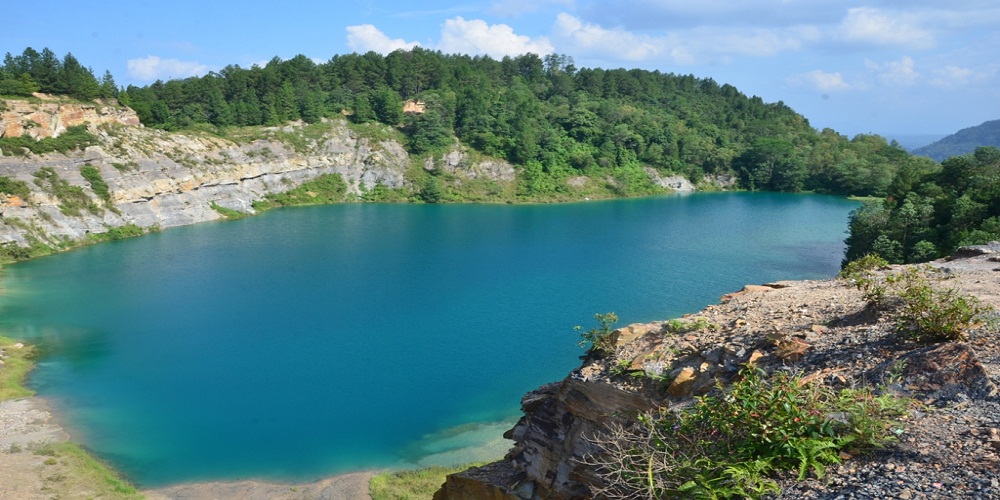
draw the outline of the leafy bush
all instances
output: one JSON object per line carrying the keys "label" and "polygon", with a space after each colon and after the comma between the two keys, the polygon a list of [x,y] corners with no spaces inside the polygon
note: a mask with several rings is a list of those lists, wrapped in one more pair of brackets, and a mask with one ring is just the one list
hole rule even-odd
{"label": "leafy bush", "polygon": [[89,233],[87,242],[94,243],[109,241],[115,241],[140,236],[146,234],[146,230],[135,224],[130,223],[121,226],[108,228],[107,232],[101,233]]}
{"label": "leafy bush", "polygon": [[602,313],[597,313],[594,317],[597,321],[599,326],[586,331],[582,331],[582,327],[576,326],[574,330],[580,332],[581,339],[580,346],[586,348],[588,354],[607,354],[614,350],[615,339],[612,331],[612,327],[618,320],[617,316],[614,312]]}
{"label": "leafy bush", "polygon": [[952,289],[939,290],[932,287],[925,282],[911,281],[908,286],[901,291],[902,305],[897,314],[897,331],[916,341],[937,342],[961,340],[965,337],[967,331],[977,326],[978,321],[993,309],[983,304],[977,298],[963,295]]}
{"label": "leafy bush", "polygon": [[778,470],[796,470],[800,481],[812,474],[822,478],[827,465],[840,463],[840,450],[850,449],[854,452],[883,445],[894,440],[893,431],[910,404],[908,400],[887,395],[877,396],[871,389],[844,389],[837,391],[815,382],[805,382],[799,377],[779,372],[769,377],[756,367],[748,366],[741,371],[739,380],[721,395],[699,398],[694,405],[676,413],[668,411],[641,416],[632,427],[615,427],[606,436],[595,440],[602,452],[584,460],[585,464],[594,465],[605,484],[599,495],[615,498],[671,498],[675,497],[724,498],[739,497],[756,498],[779,492],[778,484],[768,476]]}
{"label": "leafy bush", "polygon": [[23,200],[27,200],[30,196],[30,187],[23,181],[10,178],[6,176],[0,176],[0,192],[19,197]]}
{"label": "leafy bush", "polygon": [[838,275],[838,277],[848,282],[853,286],[862,291],[865,300],[874,308],[882,307],[884,302],[887,289],[884,277],[877,272],[889,267],[889,263],[877,254],[868,254],[862,257],[847,263]]}
{"label": "leafy bush", "polygon": [[896,324],[897,331],[909,339],[924,342],[937,342],[959,340],[971,329],[977,326],[992,308],[973,297],[963,295],[952,289],[939,289],[934,286],[928,276],[936,271],[929,267],[909,267],[896,273],[876,272],[885,266],[885,261],[876,256],[868,255],[846,265],[840,276],[862,291],[868,307],[887,313]]}
{"label": "leafy bush", "polygon": [[11,241],[0,243],[0,262],[13,262],[27,260],[35,257],[52,254],[54,250],[50,247],[36,240],[29,239],[29,246],[19,246],[16,242]]}

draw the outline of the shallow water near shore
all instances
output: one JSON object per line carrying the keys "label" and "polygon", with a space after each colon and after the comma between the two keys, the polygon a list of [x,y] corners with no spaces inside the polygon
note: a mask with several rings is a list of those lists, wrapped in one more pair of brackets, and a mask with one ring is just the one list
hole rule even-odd
{"label": "shallow water near shore", "polygon": [[173,229],[141,238],[99,245],[7,267],[0,278],[0,331],[39,344],[45,354],[29,384],[50,401],[73,437],[146,488],[193,481],[255,479],[306,481],[341,472],[478,460],[505,448],[498,435],[518,416],[520,396],[541,384],[560,379],[580,362],[574,325],[593,326],[593,313],[615,311],[623,324],[664,319],[697,310],[747,283],[834,276],[840,264],[848,214],[858,203],[826,196],[750,193],[720,193],[556,205],[511,206],[354,204],[275,210],[253,218]]}

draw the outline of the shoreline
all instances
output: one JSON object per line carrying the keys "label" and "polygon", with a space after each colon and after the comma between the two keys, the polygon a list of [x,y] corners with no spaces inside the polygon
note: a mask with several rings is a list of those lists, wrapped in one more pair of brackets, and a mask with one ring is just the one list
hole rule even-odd
{"label": "shoreline", "polygon": [[[290,482],[254,478],[181,483],[159,487],[142,488],[132,484],[111,464],[102,460],[74,441],[71,427],[62,422],[53,402],[28,390],[22,385],[24,373],[34,368],[32,347],[0,336],[0,356],[7,364],[0,364],[6,399],[0,400],[0,478],[0,498],[45,499],[67,496],[78,496],[112,498],[145,498],[159,500],[224,498],[257,499],[371,499],[371,479],[382,472],[396,472],[409,469],[362,470],[331,475],[307,482]],[[498,438],[498,442],[490,442],[483,446],[460,447],[429,454],[430,463],[413,463],[419,468],[444,466],[433,462],[443,457],[454,458],[455,453],[479,453],[500,446],[506,452],[510,443]],[[482,432],[483,423],[476,423],[449,429],[456,437],[468,433]],[[510,427],[512,421],[489,422],[485,427]]]}
{"label": "shoreline", "polygon": [[[50,405],[43,397],[29,396],[0,402],[0,473],[5,479],[0,486],[0,498],[16,498],[20,499],[51,498],[51,484],[54,474],[49,474],[52,460],[49,453],[37,451],[47,445],[73,442],[70,434],[58,423]],[[150,500],[215,498],[268,499],[295,499],[314,498],[337,499],[369,499],[369,481],[376,471],[361,471],[331,476],[309,483],[282,483],[251,480],[186,483],[160,488],[139,490],[139,494]]]}
{"label": "shoreline", "polygon": [[150,500],[191,500],[209,498],[238,498],[242,500],[286,500],[320,498],[332,500],[370,499],[370,480],[377,472],[365,471],[335,475],[308,483],[279,483],[254,480],[226,481],[217,481],[181,484],[157,489],[141,490],[141,494]]}

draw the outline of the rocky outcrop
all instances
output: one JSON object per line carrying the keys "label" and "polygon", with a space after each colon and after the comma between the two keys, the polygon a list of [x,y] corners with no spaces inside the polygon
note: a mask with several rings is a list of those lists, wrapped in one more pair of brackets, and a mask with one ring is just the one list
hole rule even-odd
{"label": "rocky outcrop", "polygon": [[[689,404],[693,395],[705,394],[729,383],[748,362],[766,371],[790,371],[801,374],[803,383],[822,381],[837,387],[877,384],[942,410],[937,412],[916,411],[908,419],[901,447],[879,451],[880,455],[855,457],[842,467],[830,469],[834,480],[825,479],[812,486],[787,479],[787,491],[778,498],[800,498],[806,490],[813,496],[830,499],[851,492],[868,492],[858,497],[892,497],[903,482],[883,480],[882,463],[895,463],[892,470],[901,477],[925,477],[920,486],[949,497],[942,477],[955,477],[954,496],[962,498],[967,479],[988,486],[1000,468],[1000,456],[990,447],[982,448],[982,435],[994,436],[997,412],[997,382],[1000,378],[1000,332],[985,325],[969,332],[969,340],[928,346],[901,338],[890,318],[871,315],[858,291],[837,280],[753,284],[723,297],[723,302],[677,320],[633,325],[614,331],[612,352],[591,355],[565,379],[534,390],[522,398],[523,417],[505,436],[516,443],[503,460],[485,467],[491,474],[473,471],[451,475],[435,498],[439,500],[470,500],[487,490],[493,498],[550,499],[598,498],[603,481],[587,457],[600,452],[598,443],[609,428],[634,422],[636,415],[656,409],[671,411]],[[967,257],[933,265],[946,270],[947,286],[973,294],[994,307],[1000,305],[1000,288],[995,277],[997,266],[991,252],[966,252]],[[863,488],[856,470],[876,470]],[[953,422],[983,422],[968,433]]]}
{"label": "rocky outcrop", "polygon": [[[84,238],[91,233],[102,233],[112,228],[130,224],[145,228],[165,228],[219,219],[220,215],[211,205],[247,213],[254,212],[253,203],[272,193],[282,192],[324,174],[340,174],[348,185],[348,193],[358,194],[379,184],[389,188],[406,188],[404,176],[410,158],[397,142],[376,143],[355,135],[341,122],[326,122],[323,137],[310,143],[307,151],[297,151],[272,136],[302,134],[303,124],[263,130],[260,138],[235,143],[215,136],[178,134],[130,126],[90,126],[99,138],[99,145],[65,155],[0,157],[0,175],[25,182],[32,190],[29,199],[7,196],[0,200],[0,242],[11,241],[23,246],[35,240],[53,243]],[[43,167],[50,169],[71,187],[79,187],[90,201],[90,209],[69,213],[53,188],[36,183],[36,173]],[[110,199],[102,199],[79,171],[83,165],[95,166],[108,186]]]}
{"label": "rocky outcrop", "polygon": [[40,93],[34,96],[43,102],[38,103],[21,100],[5,100],[0,108],[0,137],[19,137],[25,135],[35,139],[56,137],[70,127],[84,125],[95,127],[108,124],[134,126],[139,126],[140,122],[134,111],[129,108],[120,106],[115,102],[96,101],[92,103],[63,103],[54,98]]}
{"label": "rocky outcrop", "polygon": [[468,153],[460,149],[456,148],[438,158],[428,157],[424,163],[425,170],[432,171],[436,170],[468,180],[481,179],[488,179],[496,181],[509,183],[514,181],[516,173],[514,166],[506,161],[491,159],[486,159],[476,162],[471,160]]}
{"label": "rocky outcrop", "polygon": [[694,192],[697,188],[688,179],[683,176],[678,175],[670,176],[662,176],[654,169],[650,167],[645,167],[644,170],[654,184],[664,188],[667,188],[680,193]]}

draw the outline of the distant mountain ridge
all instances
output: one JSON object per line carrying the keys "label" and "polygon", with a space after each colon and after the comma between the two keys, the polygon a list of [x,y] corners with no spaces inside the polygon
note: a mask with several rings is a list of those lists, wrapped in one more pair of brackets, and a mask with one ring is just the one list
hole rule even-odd
{"label": "distant mountain ridge", "polygon": [[963,129],[926,146],[912,150],[912,155],[927,156],[937,161],[941,161],[951,156],[962,155],[974,152],[977,147],[986,146],[1000,147],[1000,120],[992,120],[973,127]]}

